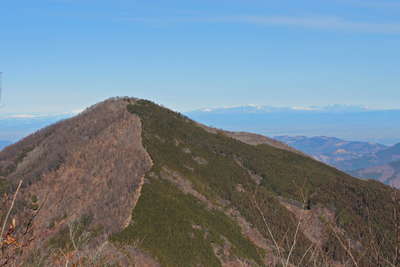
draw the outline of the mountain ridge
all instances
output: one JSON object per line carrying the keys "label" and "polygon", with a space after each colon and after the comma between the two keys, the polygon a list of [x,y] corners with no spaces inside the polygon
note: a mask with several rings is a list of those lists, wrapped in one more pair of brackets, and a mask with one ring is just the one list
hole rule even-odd
{"label": "mountain ridge", "polygon": [[274,139],[281,141],[307,154],[311,155],[318,160],[345,171],[357,169],[357,166],[354,166],[353,162],[359,161],[367,156],[376,154],[391,148],[384,145],[369,142],[349,141],[334,137],[320,136],[309,137],[303,136],[275,136]]}
{"label": "mountain ridge", "polygon": [[400,158],[400,143],[390,147],[374,143],[347,141],[333,137],[312,137],[298,136],[294,137],[286,136],[278,136],[274,138],[296,148],[301,151],[312,156],[319,161],[324,162],[356,177],[367,179],[374,179],[389,185],[400,188],[400,179],[398,176],[399,171],[397,162]]}
{"label": "mountain ridge", "polygon": [[[189,118],[148,101],[132,98],[115,98],[98,104],[75,117],[45,128],[0,152],[0,192],[8,192],[5,207],[9,207],[19,180],[24,179],[13,214],[17,227],[10,235],[20,243],[26,245],[18,257],[12,257],[12,244],[2,248],[9,262],[35,262],[41,259],[52,266],[56,261],[65,266],[65,255],[70,255],[69,262],[79,264],[95,262],[95,255],[100,255],[101,263],[128,266],[134,262],[143,266],[273,266],[287,262],[304,266],[327,264],[334,265],[346,264],[352,260],[347,250],[351,251],[360,266],[381,263],[383,257],[376,257],[370,246],[370,240],[385,241],[382,251],[384,257],[393,260],[395,238],[389,234],[393,232],[392,209],[399,207],[391,198],[398,192],[377,182],[358,180],[308,157],[263,143],[250,145],[230,137],[221,130],[214,133],[207,131]],[[349,247],[341,245],[342,240],[349,240]],[[308,253],[310,246],[314,253]]]}
{"label": "mountain ridge", "polygon": [[349,163],[352,167],[349,171],[353,171],[362,169],[367,168],[374,167],[391,163],[400,159],[400,143],[399,143],[385,149],[378,151],[375,153],[368,154],[358,159],[356,159],[349,161]]}
{"label": "mountain ridge", "polygon": [[351,172],[354,176],[367,179],[374,179],[386,184],[387,184],[396,188],[400,188],[400,161],[395,161],[382,165],[369,167],[362,169],[356,170]]}
{"label": "mountain ridge", "polygon": [[381,109],[375,108],[375,109],[360,105],[345,105],[337,104],[325,106],[288,106],[290,107],[284,106],[279,107],[275,106],[262,105],[252,104],[246,105],[241,105],[221,107],[207,108],[200,109],[188,111],[187,113],[217,112],[220,113],[224,112],[228,113],[235,112],[241,112],[258,113],[263,112],[267,113],[274,112],[290,111],[297,112],[301,111],[308,112],[342,112],[349,113],[360,112],[383,111],[397,111],[400,109]]}

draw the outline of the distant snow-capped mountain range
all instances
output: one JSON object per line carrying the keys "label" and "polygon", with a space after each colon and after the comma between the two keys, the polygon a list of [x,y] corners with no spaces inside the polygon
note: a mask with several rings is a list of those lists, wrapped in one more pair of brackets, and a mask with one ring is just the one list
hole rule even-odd
{"label": "distant snow-capped mountain range", "polygon": [[27,113],[9,113],[11,112],[5,113],[0,113],[0,120],[11,119],[38,119],[60,117],[70,117],[74,115],[78,114],[84,110],[75,110],[73,111],[68,112],[50,113],[41,113],[37,112]]}
{"label": "distant snow-capped mountain range", "polygon": [[[286,135],[291,136],[333,136],[348,140],[356,140],[370,142],[376,142],[390,145],[400,142],[400,109],[373,109],[366,106],[337,105],[323,106],[309,106],[277,107],[250,104],[248,105],[206,108],[183,113],[191,118],[207,125],[234,131],[248,131],[270,136]],[[53,114],[37,113],[0,113],[0,139],[15,141],[47,125],[72,116],[83,110],[77,110],[69,112]]]}
{"label": "distant snow-capped mountain range", "polygon": [[[391,147],[385,146],[400,142],[400,110],[378,110],[360,106],[335,105],[324,107],[275,107],[256,105],[237,106],[210,108],[184,113],[193,119],[210,126],[235,131],[246,131],[271,136],[315,158],[359,177],[373,178],[400,188],[400,178],[396,178],[400,170],[394,162],[400,154],[396,152],[390,157],[382,157],[400,145]],[[9,140],[0,142],[0,149],[41,128],[72,116],[80,111],[54,114],[28,113],[14,113],[0,114],[0,140]],[[374,175],[380,171],[385,175]],[[363,142],[345,141],[346,140],[358,140]],[[393,174],[390,178],[387,173]],[[340,139],[326,136],[334,136]]]}
{"label": "distant snow-capped mountain range", "polygon": [[303,112],[301,111],[310,112],[326,112],[330,113],[355,112],[364,112],[375,111],[379,110],[382,111],[391,109],[374,109],[367,106],[345,105],[340,105],[338,104],[326,106],[303,106],[281,107],[263,105],[249,104],[247,105],[231,106],[227,106],[210,108],[206,108],[195,110],[188,112],[189,114],[198,113],[208,112],[217,113],[230,113],[234,112],[253,113],[260,113],[283,112]]}
{"label": "distant snow-capped mountain range", "polygon": [[189,117],[204,124],[215,127],[233,131],[247,131],[270,136],[333,136],[347,140],[357,140],[361,141],[382,143],[388,145],[392,145],[400,142],[400,109],[374,109],[363,106],[334,105],[323,107],[274,107],[254,105],[246,105],[244,106],[224,107],[210,108],[191,111],[184,114]]}
{"label": "distant snow-capped mountain range", "polygon": [[67,113],[63,114],[0,114],[0,140],[6,140],[15,142],[24,137],[44,127],[59,121],[73,116],[73,113]]}

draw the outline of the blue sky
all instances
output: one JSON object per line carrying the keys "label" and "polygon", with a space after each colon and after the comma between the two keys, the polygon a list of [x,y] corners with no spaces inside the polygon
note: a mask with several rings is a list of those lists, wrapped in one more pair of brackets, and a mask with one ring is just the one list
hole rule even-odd
{"label": "blue sky", "polygon": [[2,0],[0,7],[0,71],[4,72],[4,106],[0,112],[67,112],[85,107],[111,96],[126,95],[150,99],[176,110],[185,111],[208,107],[253,104],[277,106],[322,106],[332,104],[364,105],[376,108],[399,108],[400,90],[400,2],[385,0],[262,0],[146,0]]}

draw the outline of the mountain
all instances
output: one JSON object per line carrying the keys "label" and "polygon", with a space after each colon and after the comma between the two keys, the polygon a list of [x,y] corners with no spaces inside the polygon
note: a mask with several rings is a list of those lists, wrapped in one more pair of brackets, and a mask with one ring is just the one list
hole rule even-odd
{"label": "mountain", "polygon": [[5,224],[4,240],[0,240],[0,265],[49,266],[306,266],[385,266],[389,261],[396,267],[400,262],[396,249],[399,240],[396,234],[400,211],[398,191],[375,181],[357,179],[304,155],[290,151],[277,142],[270,144],[245,133],[235,134],[206,127],[182,115],[145,100],[130,98],[116,98],[97,104],[77,116],[47,127],[0,151],[0,193],[4,193],[0,213],[1,221],[6,220],[9,209],[12,214]]}
{"label": "mountain", "polygon": [[13,142],[8,141],[0,140],[0,150],[7,146],[11,144]]}
{"label": "mountain", "polygon": [[[244,106],[206,109],[198,110],[185,113],[190,118],[204,124],[233,131],[247,131],[269,136],[333,136],[347,140],[358,140],[368,142],[375,142],[389,145],[400,142],[400,110],[374,110],[362,107],[352,106],[335,105],[326,107],[273,107],[252,105]],[[390,131],[383,131],[380,129],[390,129]]]}
{"label": "mountain", "polygon": [[388,147],[377,143],[346,141],[333,137],[329,137],[281,136],[277,136],[273,138],[278,140],[294,148],[307,154],[320,161],[335,167],[357,177],[363,178],[374,179],[389,185],[400,188],[400,171],[399,167],[400,155],[400,144]]}
{"label": "mountain", "polygon": [[322,136],[316,137],[294,136],[295,137],[287,136],[277,136],[273,138],[314,157],[316,159],[342,170],[349,170],[357,168],[354,163],[372,155],[379,155],[379,153],[388,154],[383,151],[391,150],[387,146],[375,143],[354,141],[347,141],[334,137],[328,137]]}
{"label": "mountain", "polygon": [[231,114],[246,113],[250,114],[259,113],[265,114],[266,113],[280,113],[285,112],[290,113],[297,113],[302,112],[311,113],[346,113],[363,112],[372,111],[366,107],[360,106],[338,105],[338,104],[322,107],[317,106],[303,107],[276,107],[263,105],[259,105],[249,104],[251,105],[235,106],[222,107],[212,108],[208,108],[196,110],[189,112],[192,114],[202,114],[206,113],[213,114]]}
{"label": "mountain", "polygon": [[372,167],[354,171],[351,173],[357,177],[360,177],[369,179],[373,179],[381,181],[381,182],[392,186],[398,188],[400,188],[400,159],[399,161],[395,161],[384,165]]}
{"label": "mountain", "polygon": [[397,188],[400,188],[400,143],[393,146],[368,156],[364,156],[364,157],[360,159],[350,163],[357,167],[353,169],[350,173],[355,176],[358,177],[378,180],[386,184],[388,184]]}
{"label": "mountain", "polygon": [[357,159],[350,160],[346,162],[347,167],[344,169],[347,170],[352,171],[367,168],[383,165],[399,160],[400,160],[400,143],[395,145],[379,151],[375,153],[367,154],[364,156]]}

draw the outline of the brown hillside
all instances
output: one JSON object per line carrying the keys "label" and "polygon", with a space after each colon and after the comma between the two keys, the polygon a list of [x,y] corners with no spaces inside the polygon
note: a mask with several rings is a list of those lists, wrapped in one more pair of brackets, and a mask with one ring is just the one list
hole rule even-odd
{"label": "brown hillside", "polygon": [[[207,128],[179,114],[148,101],[129,98],[116,98],[99,103],[77,116],[46,128],[32,135],[0,152],[0,193],[3,197],[0,208],[0,220],[6,227],[0,243],[0,266],[165,266],[169,267],[208,266],[398,266],[400,262],[399,243],[400,198],[398,191],[377,182],[356,179],[299,153],[293,153],[291,149],[265,137],[246,133],[233,133]],[[18,182],[22,180],[22,187],[18,190]]]}
{"label": "brown hillside", "polygon": [[[39,248],[45,244],[66,242],[63,235],[66,230],[66,226],[77,221],[87,221],[88,226],[98,234],[97,242],[112,233],[120,231],[130,223],[131,213],[139,197],[145,174],[150,168],[152,164],[149,156],[142,146],[141,133],[141,123],[139,118],[127,112],[125,101],[108,100],[87,110],[77,117],[59,123],[42,130],[14,145],[0,152],[0,169],[2,173],[13,186],[22,178],[23,183],[15,210],[17,225],[17,231],[26,226],[35,214],[34,223],[25,237],[19,232],[17,239],[21,242],[26,242],[29,247],[24,251],[31,252],[35,248]],[[28,253],[22,257],[33,256]]]}

